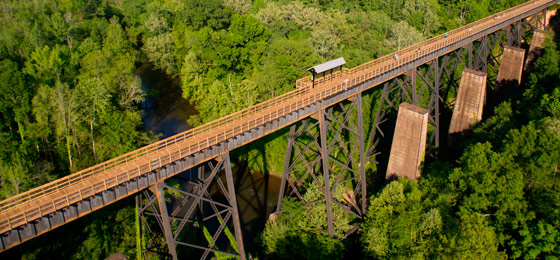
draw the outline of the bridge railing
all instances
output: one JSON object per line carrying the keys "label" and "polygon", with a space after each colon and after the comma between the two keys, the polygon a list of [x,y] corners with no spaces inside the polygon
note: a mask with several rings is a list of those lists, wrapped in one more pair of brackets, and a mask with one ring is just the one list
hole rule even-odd
{"label": "bridge railing", "polygon": [[349,70],[349,74],[364,73],[373,71],[374,76],[380,75],[383,71],[393,68],[402,64],[407,63],[414,59],[434,52],[444,47],[454,44],[467,37],[483,31],[490,27],[494,26],[503,22],[512,16],[516,16],[530,9],[537,8],[543,4],[551,1],[542,0],[538,1],[530,1],[503,11],[499,12],[499,19],[494,15],[481,19],[467,25],[455,29],[446,33],[431,38],[427,40],[386,55],[379,58],[355,67]]}
{"label": "bridge railing", "polygon": [[[350,69],[345,69],[340,73],[316,83],[316,89],[310,89],[304,80],[298,81],[303,87],[269,100],[160,141],[67,176],[7,199],[0,202],[0,211],[2,215],[0,222],[0,232],[4,232],[29,220],[53,211],[119,184],[180,158],[202,150],[289,113],[342,91],[350,86],[358,84],[450,45],[454,44],[467,37],[505,21],[491,16],[449,32],[445,35],[438,36]],[[541,0],[528,2],[502,12],[508,16],[516,16],[529,10],[554,1]],[[33,205],[23,205],[30,201],[38,202]],[[40,200],[52,194],[54,198]]]}
{"label": "bridge railing", "polygon": [[[7,199],[0,202],[0,212],[2,212],[18,203],[24,202],[56,191],[95,175],[114,168],[115,167],[135,160],[146,155],[162,150],[208,131],[235,121],[246,116],[260,112],[268,107],[276,105],[308,91],[308,89],[299,89],[301,90],[292,91],[285,94],[250,107],[195,128],[154,143],[88,168],[33,189]],[[194,147],[191,149],[187,152],[194,152]]]}

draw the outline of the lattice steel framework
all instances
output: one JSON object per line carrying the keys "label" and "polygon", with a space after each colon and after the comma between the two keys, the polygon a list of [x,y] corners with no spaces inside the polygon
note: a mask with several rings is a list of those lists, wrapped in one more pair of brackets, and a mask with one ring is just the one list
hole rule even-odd
{"label": "lattice steel framework", "polygon": [[[206,209],[212,209],[212,203],[202,199],[210,196],[208,191],[196,193],[174,191],[189,201],[197,200],[209,204],[197,210],[190,210],[192,203],[181,204],[189,214],[179,216],[169,212],[164,197],[173,188],[161,182],[178,173],[284,127],[320,110],[315,120],[307,121],[292,128],[284,175],[292,179],[284,179],[282,190],[286,190],[286,182],[295,195],[300,197],[305,185],[314,183],[322,187],[328,212],[337,204],[344,206],[348,214],[365,215],[365,194],[364,160],[376,154],[377,145],[383,133],[380,126],[403,100],[430,109],[430,142],[436,155],[440,137],[440,111],[453,109],[453,101],[448,95],[457,89],[461,68],[470,68],[488,73],[488,90],[493,89],[499,58],[505,45],[519,47],[528,39],[529,31],[545,29],[547,8],[559,1],[536,0],[528,2],[449,32],[364,64],[341,72],[340,78],[347,78],[350,86],[332,83],[320,84],[319,89],[311,90],[298,83],[298,89],[215,121],[120,156],[2,201],[0,219],[0,252],[12,247],[150,186],[153,194],[140,200],[142,217],[154,215],[154,225],[164,232],[168,242],[169,255],[176,257],[179,248],[182,230],[189,227],[196,227]],[[347,108],[344,103],[342,112],[335,103],[354,95],[361,103],[361,92],[383,84],[382,94],[366,147],[364,141],[360,110],[356,120],[357,130],[345,119],[337,118]],[[233,188],[227,180],[227,191],[222,204],[229,205],[233,224],[217,226],[234,226],[236,239],[240,237],[238,216]],[[357,201],[335,201],[331,194],[341,186],[348,190],[349,197]],[[203,246],[203,254],[216,251],[213,246],[220,243],[220,239]],[[225,220],[227,213],[214,204],[217,210],[211,215]],[[303,156],[297,155],[296,143],[304,143]],[[238,239],[238,254],[243,257],[242,241]],[[202,183],[218,179],[208,179],[205,174],[197,180]],[[231,178],[228,154],[227,158],[226,177]],[[332,217],[329,213],[329,233],[332,233]],[[297,159],[305,166],[300,170],[296,165]],[[307,137],[298,135],[302,126]],[[340,157],[344,150],[348,149],[347,157]],[[304,171],[312,171],[313,175],[305,176]],[[348,140],[357,140],[349,146]],[[324,108],[320,104],[336,107]],[[342,137],[338,141],[333,133]],[[362,108],[357,104],[355,110]]]}
{"label": "lattice steel framework", "polygon": [[[143,245],[142,252],[144,257],[152,253],[178,259],[187,257],[191,259],[197,255],[193,251],[200,253],[200,259],[206,259],[210,253],[221,255],[245,258],[239,217],[229,154],[228,152],[216,161],[211,161],[190,172],[187,178],[183,177],[172,186],[161,182],[144,191],[136,197],[139,220],[141,224],[142,236],[146,241]],[[176,187],[178,183],[182,183],[182,188]],[[162,239],[160,231],[165,235]]]}
{"label": "lattice steel framework", "polygon": [[529,17],[520,21],[521,25],[522,36],[522,41],[528,42],[529,41],[528,37],[532,36],[531,32],[538,31],[543,31],[545,30],[548,23],[547,18],[547,9],[544,9],[540,12],[536,13]]}
{"label": "lattice steel framework", "polygon": [[385,135],[381,126],[388,119],[388,115],[396,112],[400,103],[405,102],[420,106],[430,111],[429,123],[430,131],[428,151],[431,156],[436,157],[440,144],[440,117],[443,110],[452,111],[454,106],[454,100],[449,97],[458,90],[462,69],[467,68],[485,72],[491,71],[488,78],[488,86],[490,91],[494,88],[496,76],[500,64],[499,59],[503,52],[505,45],[515,46],[519,47],[522,43],[525,36],[534,28],[539,28],[544,26],[543,18],[544,12],[531,19],[525,19],[516,23],[509,25],[503,29],[482,37],[461,47],[420,66],[412,68],[406,73],[391,79],[383,84],[383,88],[374,119],[367,146],[367,158],[377,163],[375,156],[379,154],[377,150],[380,139]]}
{"label": "lattice steel framework", "polygon": [[[532,19],[526,19],[509,25],[503,29],[487,35],[422,65],[412,68],[406,73],[388,80],[384,84],[373,123],[373,129],[366,145],[364,140],[362,110],[362,98],[360,93],[347,100],[330,107],[321,109],[317,114],[291,126],[277,209],[277,213],[282,211],[282,200],[285,194],[296,197],[306,206],[325,202],[328,233],[333,236],[332,210],[333,204],[342,208],[347,213],[361,220],[366,212],[366,191],[365,164],[366,158],[375,158],[377,145],[384,134],[380,125],[387,120],[387,115],[396,112],[400,103],[406,102],[423,107],[429,110],[430,135],[428,140],[429,154],[436,158],[440,143],[440,117],[442,109],[452,111],[454,103],[448,96],[457,92],[462,69],[467,68],[482,71],[498,71],[499,59],[505,44],[518,47],[522,44],[527,31],[543,27],[546,22],[542,18],[547,14],[543,11]],[[177,254],[175,247],[179,245],[203,250],[202,259],[206,258],[210,252],[229,254],[243,257],[243,247],[239,225],[239,221],[233,188],[229,158],[228,154],[215,164],[209,163],[211,173],[205,179],[203,171],[199,171],[197,181],[192,182],[194,187],[192,192],[186,192],[160,183],[152,187],[153,194],[144,191],[145,200],[138,196],[140,216],[148,233],[152,233],[145,216],[153,216],[165,235],[169,255],[175,258]],[[179,241],[180,234],[189,227],[197,229],[211,218],[221,218],[219,227],[206,247]],[[216,249],[220,236],[227,227],[227,222],[232,218],[238,248],[235,252],[227,252]],[[162,207],[165,195],[164,189],[173,191],[182,196],[181,204],[174,208],[171,214],[167,214],[167,206]],[[212,200],[208,191],[210,183],[216,181],[228,203],[224,204]],[[320,200],[306,201],[303,194],[312,185],[316,185],[324,196]],[[153,249],[161,248],[161,241],[152,240],[144,252],[159,252]],[[346,194],[342,200],[333,199],[333,193],[338,189],[345,189]],[[216,174],[223,169],[225,169],[228,189]],[[209,217],[203,217],[205,202],[213,212]],[[492,75],[490,73],[488,86],[493,86]],[[356,230],[357,226],[346,233],[348,234]],[[234,236],[225,234],[230,241]],[[172,225],[175,220],[178,224]]]}
{"label": "lattice steel framework", "polygon": [[[439,62],[440,59],[435,59],[425,65],[411,69],[407,73],[388,81],[383,84],[383,88],[373,124],[374,129],[370,134],[368,141],[368,148],[367,152],[368,158],[375,159],[376,151],[381,138],[385,135],[380,125],[388,120],[388,114],[398,111],[398,107],[400,103],[405,102],[422,107],[427,108],[430,112],[429,123],[432,130],[428,142],[434,144],[435,149],[432,149],[432,155],[435,156],[439,147],[439,129],[440,105],[443,101],[440,89],[443,68],[453,63],[451,59],[443,59],[444,63]],[[454,78],[454,68],[448,76]],[[454,67],[458,66],[456,61]]]}
{"label": "lattice steel framework", "polygon": [[[345,207],[347,213],[360,217],[366,212],[365,187],[365,176],[353,186],[355,194],[362,188],[361,207],[354,202],[346,203],[332,200],[332,192],[340,183],[340,176],[345,176],[346,172],[355,178],[362,176],[366,158],[374,161],[379,142],[384,135],[381,125],[388,120],[388,115],[398,111],[398,103],[407,102],[430,110],[429,123],[428,154],[436,159],[440,144],[440,118],[443,109],[450,113],[454,106],[453,93],[457,93],[462,70],[468,68],[484,72],[493,71],[488,75],[489,90],[493,89],[496,74],[500,64],[499,59],[506,45],[520,47],[528,31],[545,26],[543,20],[546,10],[531,19],[525,19],[509,25],[502,29],[486,35],[457,49],[436,58],[419,66],[413,67],[406,73],[390,79],[383,84],[383,88],[367,143],[359,143],[359,150],[364,150],[365,155],[360,154],[360,164],[350,156],[344,160],[332,159],[333,152],[348,145],[340,131],[344,130],[354,132],[347,127],[333,128],[333,123],[343,126],[348,124],[347,116],[342,120],[336,120],[333,116],[333,107],[324,109],[313,118],[308,118],[291,127],[280,194],[276,211],[281,212],[282,197],[287,190],[306,205],[325,201],[327,208],[327,217],[329,233],[332,237],[332,202]],[[325,199],[317,201],[305,201],[303,192],[311,183],[320,187]],[[359,131],[355,131],[355,140],[364,141],[363,133],[362,118],[358,118]],[[357,107],[357,113],[361,116],[361,94],[357,94],[350,107]],[[340,115],[348,115],[348,109],[340,104],[341,111]],[[341,173],[333,171],[332,165],[341,165]],[[327,186],[333,176],[337,176],[333,186]],[[333,135],[326,133],[333,130]]]}
{"label": "lattice steel framework", "polygon": [[[307,206],[317,203],[326,203],[326,211],[327,225],[329,236],[333,237],[333,220],[332,209],[333,205],[341,207],[346,214],[350,214],[361,220],[366,212],[365,154],[362,115],[362,96],[358,94],[345,101],[339,103],[331,107],[321,109],[320,112],[309,118],[304,119],[300,124],[295,124],[291,126],[282,180],[277,207],[277,213],[282,211],[282,200],[287,190],[289,195],[294,196]],[[324,198],[314,201],[306,201],[303,194],[312,185],[316,185],[322,192]],[[344,189],[344,199],[337,199],[333,195],[339,189]],[[346,232],[346,236],[357,230],[357,226]]]}

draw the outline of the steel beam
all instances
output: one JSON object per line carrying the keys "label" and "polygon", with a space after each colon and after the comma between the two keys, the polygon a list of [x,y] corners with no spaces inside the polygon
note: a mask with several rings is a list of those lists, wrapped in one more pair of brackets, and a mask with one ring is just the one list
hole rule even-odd
{"label": "steel beam", "polygon": [[240,223],[238,208],[236,196],[236,191],[234,185],[234,183],[231,166],[229,153],[227,153],[222,157],[225,162],[225,166],[226,180],[229,192],[229,197],[231,205],[233,209],[233,224],[235,233],[235,237],[237,242],[238,248],[238,252],[242,260],[246,259],[245,258],[245,254]]}
{"label": "steel beam", "polygon": [[285,157],[283,172],[281,184],[279,191],[277,203],[276,214],[280,214],[282,210],[282,202],[284,195],[286,191],[286,184],[289,172],[290,162],[292,151],[292,147],[294,143],[295,138],[296,124],[295,124],[290,127],[289,137],[288,140],[287,149]]}
{"label": "steel beam", "polygon": [[175,241],[173,237],[173,233],[171,228],[169,216],[165,199],[163,188],[164,183],[160,182],[155,185],[154,189],[157,199],[161,216],[163,229],[169,252],[173,260],[177,260],[178,259],[176,250],[175,245]]}
{"label": "steel beam", "polygon": [[[365,215],[367,204],[365,170],[365,147],[363,133],[363,126],[362,99],[361,95],[356,95],[331,107],[325,107],[317,114],[297,125],[291,127],[287,150],[280,195],[278,200],[277,213],[281,211],[281,203],[287,184],[291,189],[291,193],[299,199],[306,208],[316,203],[326,203],[327,230],[330,237],[334,236],[333,207],[337,206],[342,208],[346,214],[350,214],[360,219]],[[317,185],[323,194],[323,198],[313,201],[305,201],[303,193],[312,184]],[[345,192],[346,198],[341,200],[333,197],[337,189],[348,188]],[[317,173],[322,172],[322,179]]]}
{"label": "steel beam", "polygon": [[327,129],[328,127],[325,121],[325,109],[323,108],[319,113],[319,124],[320,130],[321,148],[322,166],[324,182],[324,192],[326,203],[326,211],[328,231],[329,236],[332,237],[334,236],[332,214],[332,198],[330,180],[329,164],[328,160],[329,156],[327,142]]}
{"label": "steel beam", "polygon": [[[209,254],[213,253],[237,256],[241,259],[245,259],[245,254],[233,177],[229,153],[225,153],[222,157],[218,158],[216,162],[210,162],[195,169],[197,174],[192,173],[186,177],[178,177],[177,181],[183,181],[182,189],[167,186],[163,181],[149,188],[154,195],[150,195],[147,191],[137,197],[139,216],[142,226],[142,230],[146,230],[146,235],[151,238],[143,250],[144,254],[151,253],[169,255],[174,259],[186,257],[180,255],[176,248],[180,246],[203,250],[200,259],[206,259]],[[216,248],[219,241],[231,241],[227,234],[228,226],[232,226],[235,243],[229,246],[236,246],[235,253]],[[180,241],[192,234],[196,234],[206,233],[203,237],[197,236],[207,244],[200,245],[201,241]],[[162,230],[168,252],[162,252],[157,237]],[[173,203],[174,208],[170,216],[166,203],[166,196],[170,199],[180,203]],[[224,197],[227,202],[214,201],[213,196]],[[223,171],[227,183],[224,184],[220,175]],[[153,228],[154,220],[160,230]],[[209,187],[215,187],[214,191],[210,194]],[[202,228],[208,223],[213,223],[208,228]],[[156,201],[159,207],[155,207]],[[194,258],[193,254],[189,258]]]}
{"label": "steel beam", "polygon": [[[359,170],[359,174],[361,178],[361,183],[360,181],[361,186],[362,212],[362,216],[365,216],[367,211],[367,182],[365,172],[365,143],[363,129],[363,123],[362,100],[362,95],[360,94],[356,96],[357,115],[358,125],[358,140],[360,161]],[[356,186],[355,190],[359,188]],[[358,194],[355,191],[354,194]]]}

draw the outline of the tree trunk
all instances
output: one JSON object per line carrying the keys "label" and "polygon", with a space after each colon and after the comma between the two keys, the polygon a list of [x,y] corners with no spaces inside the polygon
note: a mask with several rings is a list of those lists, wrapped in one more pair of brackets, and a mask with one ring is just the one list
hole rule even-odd
{"label": "tree trunk", "polygon": [[96,162],[98,162],[98,159],[97,158],[95,144],[93,132],[93,124],[94,120],[90,121],[90,134],[92,145],[92,149],[94,157]]}
{"label": "tree trunk", "polygon": [[71,146],[70,137],[68,133],[67,132],[66,139],[66,145],[70,168],[72,168],[73,167],[71,151]]}
{"label": "tree trunk", "polygon": [[24,128],[23,123],[22,125],[21,120],[17,120],[16,118],[16,122],[18,126],[18,131],[20,135],[22,142],[25,141],[24,132],[25,129]]}

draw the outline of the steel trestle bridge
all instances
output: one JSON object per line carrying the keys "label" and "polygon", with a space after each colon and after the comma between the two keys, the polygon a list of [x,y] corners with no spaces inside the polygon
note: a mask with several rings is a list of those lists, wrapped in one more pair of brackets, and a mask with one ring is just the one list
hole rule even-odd
{"label": "steel trestle bridge", "polygon": [[[439,148],[439,117],[447,91],[454,86],[443,87],[441,82],[457,80],[455,71],[458,67],[484,71],[498,61],[493,50],[509,46],[520,47],[528,31],[544,30],[546,23],[546,9],[559,1],[555,0],[530,1],[385,56],[350,69],[344,69],[315,80],[313,88],[310,77],[298,79],[295,90],[198,127],[165,139],[9,198],[0,202],[0,252],[121,199],[143,191],[147,200],[137,202],[141,209],[155,215],[167,241],[168,254],[177,260],[177,246],[188,246],[204,250],[203,258],[212,252],[217,252],[218,237],[232,226],[237,246],[233,252],[222,252],[244,258],[239,217],[231,175],[229,151],[283,128],[292,125],[279,203],[290,186],[300,199],[296,177],[292,176],[293,164],[298,157],[295,145],[299,133],[306,132],[315,138],[317,149],[311,149],[311,144],[304,144],[306,151],[317,154],[317,160],[305,163],[314,181],[325,186],[322,190],[327,207],[328,231],[332,237],[332,206],[339,205],[348,213],[360,218],[365,214],[366,204],[364,164],[376,153],[375,148],[380,134],[379,125],[384,122],[386,110],[397,109],[401,100],[426,108],[430,113],[430,124],[435,129],[429,141]],[[179,241],[180,230],[168,223],[174,219],[180,222],[179,227],[196,225],[192,218],[203,203],[208,203],[220,220],[220,226],[208,245],[200,246]],[[209,173],[199,172],[195,178],[200,186],[184,194],[182,217],[178,209],[168,211],[163,195],[165,189],[171,189],[163,181],[183,171],[207,164],[212,165]],[[375,115],[372,136],[366,145],[363,131],[361,93],[376,86],[383,86],[382,99]],[[349,145],[326,134],[330,131],[349,131],[355,136],[357,152],[350,152],[344,162],[329,155],[335,142],[340,147]],[[337,162],[347,173],[354,186],[353,194],[357,200],[336,201],[332,196],[338,182],[345,178],[331,172]],[[220,186],[228,203],[213,202],[207,190],[212,182]],[[332,107],[343,102],[351,102],[350,108],[334,113]],[[358,113],[357,122],[349,122],[349,113]],[[225,170],[226,184],[216,176]],[[318,127],[320,131],[309,131],[310,127]],[[186,203],[187,198],[195,201]],[[299,131],[298,127],[308,127]]]}

